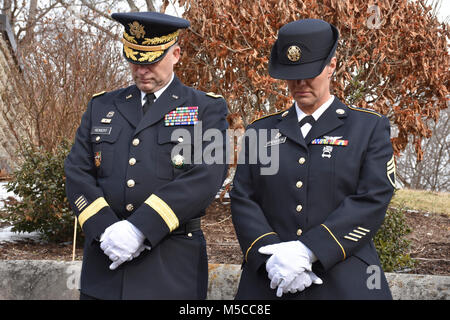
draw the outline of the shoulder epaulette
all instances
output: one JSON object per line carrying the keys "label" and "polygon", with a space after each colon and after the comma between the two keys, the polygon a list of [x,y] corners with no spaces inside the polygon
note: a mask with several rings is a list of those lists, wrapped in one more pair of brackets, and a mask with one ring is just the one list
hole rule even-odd
{"label": "shoulder epaulette", "polygon": [[97,93],[92,96],[92,98],[94,98],[102,95],[106,93],[108,91],[104,91]]}
{"label": "shoulder epaulette", "polygon": [[208,92],[207,94],[206,92],[206,95],[217,99],[218,98],[223,98],[223,96],[218,94],[216,94],[212,92]]}
{"label": "shoulder epaulette", "polygon": [[252,121],[250,124],[252,124],[257,121],[271,116],[277,115],[283,112],[287,112],[284,110],[274,113],[266,115],[263,116]]}
{"label": "shoulder epaulette", "polygon": [[376,116],[381,117],[383,116],[379,113],[373,110],[366,109],[362,108],[360,108],[348,106],[348,108],[355,111],[364,112],[371,114],[378,115]]}

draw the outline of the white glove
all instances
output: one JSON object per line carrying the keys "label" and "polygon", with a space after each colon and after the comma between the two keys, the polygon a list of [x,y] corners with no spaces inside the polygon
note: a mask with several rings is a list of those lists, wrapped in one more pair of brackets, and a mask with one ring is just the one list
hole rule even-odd
{"label": "white glove", "polygon": [[271,255],[266,264],[266,269],[268,270],[275,266],[279,268],[283,275],[287,275],[291,273],[297,273],[306,270],[311,271],[312,266],[313,254],[304,244],[297,240],[293,241],[283,242],[260,247],[258,251],[262,254]]}
{"label": "white glove", "polygon": [[145,237],[139,229],[125,219],[121,221],[117,222],[107,228],[100,238],[100,246],[104,253],[114,262],[108,267],[112,270],[114,270],[120,265],[125,262],[137,257],[140,253],[146,249],[152,249],[148,246],[144,246],[143,244]]}
{"label": "white glove", "polygon": [[270,286],[273,290],[278,287],[277,292],[277,296],[280,297],[289,290],[294,291],[300,291],[311,285],[311,277],[307,274],[301,276],[297,279],[299,275],[305,272],[311,272],[312,268],[312,262],[317,259],[312,252],[304,244],[297,240],[295,241],[284,242],[261,247],[258,251],[263,254],[270,254],[271,256],[266,263],[266,268],[270,280],[271,280]]}
{"label": "white glove", "polygon": [[283,294],[300,292],[313,284],[322,284],[323,282],[314,272],[310,271],[304,271],[297,274],[288,275],[284,277],[280,271],[277,267],[273,267],[268,271],[269,275],[269,279],[271,279],[270,288],[273,289],[277,289],[276,296],[281,298]]}
{"label": "white glove", "polygon": [[323,282],[314,272],[310,271],[306,271],[297,275],[293,281],[288,285],[282,289],[283,294],[284,293],[294,293],[303,291],[305,289],[313,284],[317,284],[318,285],[323,284]]}

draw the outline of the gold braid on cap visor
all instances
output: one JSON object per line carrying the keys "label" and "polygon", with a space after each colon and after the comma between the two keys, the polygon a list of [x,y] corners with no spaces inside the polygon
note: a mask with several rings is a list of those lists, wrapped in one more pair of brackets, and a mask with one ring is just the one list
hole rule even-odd
{"label": "gold braid on cap visor", "polygon": [[[175,32],[170,34],[162,37],[150,38],[152,39],[145,38],[144,44],[156,44],[168,41],[170,41],[166,43],[161,45],[138,45],[134,39],[135,38],[130,36],[125,32],[122,39],[122,43],[124,44],[124,50],[126,57],[135,61],[143,62],[146,61],[150,62],[156,59],[162,55],[166,49],[172,46],[176,42],[179,32],[180,31]],[[137,55],[141,56],[138,60]],[[133,49],[138,50],[140,51],[134,51]],[[145,52],[138,52],[143,51]]]}

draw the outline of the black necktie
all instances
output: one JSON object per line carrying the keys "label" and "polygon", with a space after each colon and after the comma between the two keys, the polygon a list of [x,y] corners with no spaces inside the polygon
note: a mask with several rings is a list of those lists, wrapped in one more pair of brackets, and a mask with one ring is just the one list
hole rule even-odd
{"label": "black necktie", "polygon": [[154,93],[147,93],[145,97],[146,99],[146,101],[143,106],[143,110],[144,116],[149,109],[152,104],[153,104],[156,97]]}
{"label": "black necktie", "polygon": [[301,120],[299,123],[300,129],[304,124],[308,123],[312,126],[314,125],[315,121],[314,117],[312,115],[308,115],[306,116],[302,119]]}

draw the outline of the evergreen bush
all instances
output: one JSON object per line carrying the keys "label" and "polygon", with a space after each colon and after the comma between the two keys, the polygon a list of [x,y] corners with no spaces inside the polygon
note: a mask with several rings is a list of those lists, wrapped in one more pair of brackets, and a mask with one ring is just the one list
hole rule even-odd
{"label": "evergreen bush", "polygon": [[[13,225],[13,232],[29,232],[38,231],[42,236],[43,240],[56,243],[72,241],[73,236],[74,218],[65,194],[64,160],[70,151],[70,145],[67,141],[63,141],[52,152],[28,144],[21,148],[23,161],[19,169],[14,172],[11,179],[6,185],[7,191],[15,193],[17,197],[4,200],[3,217]],[[77,228],[79,233],[77,238],[81,240],[81,228]]]}
{"label": "evergreen bush", "polygon": [[382,267],[385,272],[389,272],[398,271],[414,267],[414,262],[407,252],[410,246],[410,241],[404,237],[411,232],[411,230],[406,223],[406,219],[402,209],[389,208],[386,213],[385,220],[380,228],[374,238],[374,243],[378,253]]}

